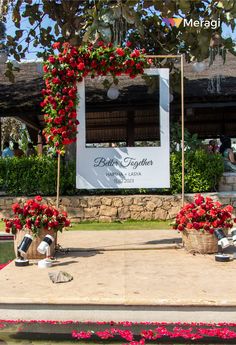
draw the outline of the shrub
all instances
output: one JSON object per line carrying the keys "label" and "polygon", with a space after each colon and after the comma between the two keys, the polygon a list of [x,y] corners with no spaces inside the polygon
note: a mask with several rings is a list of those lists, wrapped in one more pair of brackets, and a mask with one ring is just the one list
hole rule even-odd
{"label": "shrub", "polygon": [[[198,150],[191,152],[185,152],[185,192],[188,193],[204,192],[215,191],[220,178],[222,176],[224,169],[222,156],[218,154],[209,154],[203,150]],[[181,192],[182,178],[182,161],[181,152],[178,152],[171,154],[171,193],[173,194]]]}
{"label": "shrub", "polygon": [[[45,157],[14,158],[0,159],[0,189],[6,191],[7,194],[16,195],[35,195],[39,194],[46,195],[56,195],[57,164],[57,160],[43,156]],[[60,185],[61,193],[66,194],[74,194],[76,190],[75,187],[75,164],[73,163],[65,164],[62,159]]]}
{"label": "shrub", "polygon": [[[10,158],[6,159],[0,158],[0,190],[4,190],[7,194],[16,195],[56,195],[57,161],[58,160],[44,156],[43,157],[15,158]],[[202,150],[197,150],[193,152],[186,152],[185,157],[185,193],[207,192],[215,190],[218,182],[223,172],[223,161],[221,156],[217,154],[209,154]],[[73,195],[77,193],[90,194],[123,194],[150,193],[172,194],[181,193],[182,175],[182,169],[181,152],[176,152],[171,154],[170,158],[171,174],[171,189],[142,189],[104,190],[80,191],[76,190],[75,185],[76,178],[75,165],[75,161],[70,162],[66,162],[62,159],[61,165],[60,186],[60,194],[65,195]]]}

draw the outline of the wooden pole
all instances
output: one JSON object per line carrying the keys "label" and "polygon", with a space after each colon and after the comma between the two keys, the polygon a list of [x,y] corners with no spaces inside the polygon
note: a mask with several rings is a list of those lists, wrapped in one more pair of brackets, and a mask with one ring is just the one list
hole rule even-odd
{"label": "wooden pole", "polygon": [[184,152],[185,147],[184,146],[184,54],[181,54],[181,125],[182,143],[182,207],[184,204],[185,184],[185,159]]}
{"label": "wooden pole", "polygon": [[169,58],[180,59],[181,66],[181,134],[182,140],[181,138],[182,148],[182,207],[184,204],[185,184],[185,174],[184,170],[185,166],[184,145],[184,54],[180,54],[182,55],[145,55],[146,58],[152,58],[150,59],[161,58]]}
{"label": "wooden pole", "polygon": [[56,194],[57,192],[56,197],[56,207],[58,210],[59,206],[59,202],[60,186],[60,164],[61,156],[59,152],[58,154],[58,158],[57,173],[57,190]]}
{"label": "wooden pole", "polygon": [[2,154],[2,121],[0,117],[0,157]]}
{"label": "wooden pole", "polygon": [[43,147],[42,138],[42,134],[40,130],[38,133],[38,141],[37,145],[38,155],[41,156],[43,155]]}

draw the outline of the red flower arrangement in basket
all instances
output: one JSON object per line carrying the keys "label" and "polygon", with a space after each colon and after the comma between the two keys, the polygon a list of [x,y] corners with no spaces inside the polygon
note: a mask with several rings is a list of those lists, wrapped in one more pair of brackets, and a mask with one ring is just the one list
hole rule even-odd
{"label": "red flower arrangement in basket", "polygon": [[177,214],[173,228],[181,231],[186,230],[190,230],[205,231],[213,234],[216,228],[228,229],[232,228],[235,221],[232,215],[233,208],[231,205],[223,206],[220,202],[216,201],[209,197],[204,197],[200,194],[194,195],[194,202],[188,203],[182,207],[178,214]]}
{"label": "red flower arrangement in basket", "polygon": [[42,196],[37,196],[33,199],[29,199],[23,204],[16,203],[12,205],[12,209],[14,213],[14,217],[11,219],[4,219],[6,232],[16,234],[17,232],[22,230],[30,232],[36,237],[40,235],[41,228],[42,229],[50,230],[55,232],[62,231],[64,227],[68,227],[70,225],[70,221],[67,218],[67,212],[59,212],[55,207],[47,205],[42,203]]}

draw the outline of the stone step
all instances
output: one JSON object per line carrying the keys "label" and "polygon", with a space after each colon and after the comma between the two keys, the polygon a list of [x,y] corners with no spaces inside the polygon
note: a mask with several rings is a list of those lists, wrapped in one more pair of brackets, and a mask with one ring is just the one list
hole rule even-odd
{"label": "stone step", "polygon": [[221,192],[226,191],[224,192],[236,191],[236,173],[232,172],[225,172],[221,178],[221,179],[219,183],[219,192]]}

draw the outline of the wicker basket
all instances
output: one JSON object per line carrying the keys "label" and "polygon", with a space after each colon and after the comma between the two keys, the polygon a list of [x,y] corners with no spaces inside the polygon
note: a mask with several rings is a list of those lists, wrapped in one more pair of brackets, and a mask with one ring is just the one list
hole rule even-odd
{"label": "wicker basket", "polygon": [[[55,252],[55,245],[57,234],[52,231],[46,230],[47,229],[42,229],[40,230],[40,234],[37,238],[33,236],[33,240],[27,252],[27,259],[41,259],[45,258],[45,254],[40,254],[37,250],[37,248],[43,239],[47,234],[49,234],[54,237],[54,243],[53,241],[50,247],[51,251],[51,255],[53,256]],[[26,233],[24,230],[19,230],[15,236],[14,242],[14,246],[16,257],[17,255],[17,248],[20,244],[25,234],[28,233],[31,235],[33,234],[27,231]]]}
{"label": "wicker basket", "polygon": [[[184,248],[189,252],[194,253],[207,254],[216,253],[218,250],[218,243],[217,239],[214,234],[210,234],[209,232],[203,231],[204,232],[193,229],[190,230],[186,229],[182,232],[182,237]],[[227,230],[224,230],[224,231],[227,236]]]}

